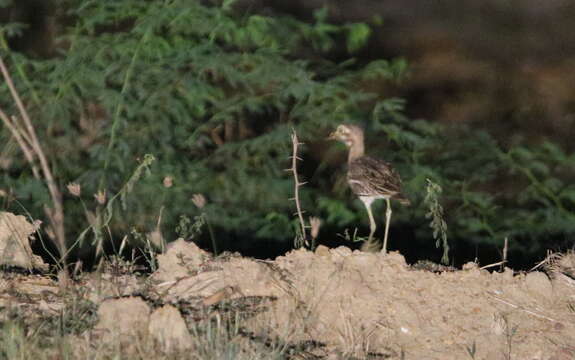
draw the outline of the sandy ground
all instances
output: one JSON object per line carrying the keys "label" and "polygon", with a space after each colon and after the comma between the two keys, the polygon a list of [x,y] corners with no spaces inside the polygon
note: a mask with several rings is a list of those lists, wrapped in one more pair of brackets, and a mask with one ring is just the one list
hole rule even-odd
{"label": "sandy ground", "polygon": [[0,320],[5,320],[9,311],[32,309],[40,316],[58,312],[64,305],[63,295],[71,291],[97,307],[97,323],[84,331],[103,342],[145,335],[151,336],[166,350],[193,348],[193,323],[208,318],[221,320],[232,313],[242,318],[239,343],[248,346],[250,342],[283,344],[294,349],[286,358],[311,359],[575,359],[575,260],[572,254],[557,257],[545,268],[547,272],[514,273],[510,268],[498,273],[482,270],[471,262],[461,270],[439,272],[417,269],[408,265],[399,253],[381,254],[364,253],[343,247],[330,249],[320,246],[315,252],[295,250],[273,261],[261,261],[234,255],[225,255],[215,258],[193,244],[180,239],[170,244],[165,254],[158,256],[158,270],[149,276],[137,276],[127,271],[115,271],[112,267],[66,280],[52,276],[4,272],[0,276]]}

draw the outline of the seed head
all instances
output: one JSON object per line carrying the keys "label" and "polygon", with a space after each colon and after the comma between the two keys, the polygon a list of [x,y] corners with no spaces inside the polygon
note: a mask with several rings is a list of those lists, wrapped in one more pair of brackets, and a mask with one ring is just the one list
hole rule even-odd
{"label": "seed head", "polygon": [[55,233],[52,227],[51,226],[47,226],[45,229],[46,233],[50,239],[54,240],[55,239],[56,239]]}
{"label": "seed head", "polygon": [[77,183],[68,183],[67,188],[70,194],[76,197],[80,197],[81,193],[81,185]]}
{"label": "seed head", "polygon": [[319,232],[321,225],[322,222],[320,218],[314,217],[310,217],[309,222],[310,220],[311,230],[311,235],[313,239],[316,239],[319,233]]}
{"label": "seed head", "polygon": [[192,198],[192,201],[196,207],[200,209],[204,208],[206,204],[206,200],[204,196],[201,194],[194,194]]}
{"label": "seed head", "polygon": [[95,195],[94,193],[94,197],[98,203],[98,204],[103,205],[106,203],[106,190],[99,190]]}
{"label": "seed head", "polygon": [[163,186],[166,188],[171,188],[173,185],[173,177],[171,176],[165,176],[163,180]]}

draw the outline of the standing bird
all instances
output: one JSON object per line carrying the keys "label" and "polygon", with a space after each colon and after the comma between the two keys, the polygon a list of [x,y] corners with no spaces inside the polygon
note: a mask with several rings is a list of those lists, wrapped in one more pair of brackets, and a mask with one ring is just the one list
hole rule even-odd
{"label": "standing bird", "polygon": [[399,175],[389,164],[384,161],[364,155],[364,131],[358,126],[346,124],[342,124],[337,127],[336,131],[329,135],[329,139],[337,140],[343,142],[349,150],[348,159],[348,164],[347,181],[351,189],[359,198],[364,204],[367,210],[370,222],[370,233],[367,245],[372,243],[372,238],[376,228],[376,224],[372,214],[371,205],[376,199],[385,199],[387,203],[386,220],[383,248],[383,253],[387,253],[387,243],[390,220],[392,212],[390,203],[390,199],[394,198],[404,205],[410,205],[409,200],[401,193],[401,180]]}

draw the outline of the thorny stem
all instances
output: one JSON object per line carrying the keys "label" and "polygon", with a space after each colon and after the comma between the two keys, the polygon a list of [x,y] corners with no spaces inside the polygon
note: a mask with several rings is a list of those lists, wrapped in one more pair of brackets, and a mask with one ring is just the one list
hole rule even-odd
{"label": "thorny stem", "polygon": [[302,239],[306,240],[306,229],[305,222],[301,208],[299,196],[299,187],[305,183],[300,183],[299,180],[297,170],[297,162],[298,158],[297,154],[299,145],[300,145],[295,129],[294,128],[291,136],[292,144],[292,166],[290,170],[292,171],[294,178],[294,199],[301,228],[301,233]]}

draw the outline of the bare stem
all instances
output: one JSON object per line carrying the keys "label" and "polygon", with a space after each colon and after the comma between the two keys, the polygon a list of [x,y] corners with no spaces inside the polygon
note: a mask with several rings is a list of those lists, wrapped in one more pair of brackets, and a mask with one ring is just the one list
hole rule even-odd
{"label": "bare stem", "polygon": [[26,159],[30,164],[35,178],[40,179],[40,175],[39,170],[37,166],[34,162],[34,154],[33,150],[28,143],[15,120],[14,118],[12,121],[4,111],[0,109],[0,117],[4,124],[9,130],[15,139],[23,153]]}
{"label": "bare stem", "polygon": [[298,149],[300,144],[295,130],[294,128],[291,136],[292,144],[292,164],[291,171],[294,177],[294,199],[301,228],[301,235],[304,242],[306,238],[306,229],[305,222],[301,208],[299,196],[299,187],[303,185],[301,182],[300,184],[297,171]]}
{"label": "bare stem", "polygon": [[[32,170],[34,177],[40,180],[44,180],[48,188],[53,204],[53,210],[45,205],[44,210],[54,230],[56,240],[59,250],[62,262],[64,261],[66,250],[66,246],[64,220],[64,213],[61,193],[57,187],[47,159],[38,139],[30,117],[15,87],[11,77],[2,58],[0,56],[0,69],[20,114],[19,118],[14,116],[10,119],[4,111],[0,110],[0,117],[5,125],[11,132],[24,154]],[[39,167],[35,162],[36,156],[40,162]]]}
{"label": "bare stem", "polygon": [[502,257],[502,262],[500,270],[503,271],[506,264],[507,264],[508,248],[508,237],[505,237],[504,241],[504,245]]}

